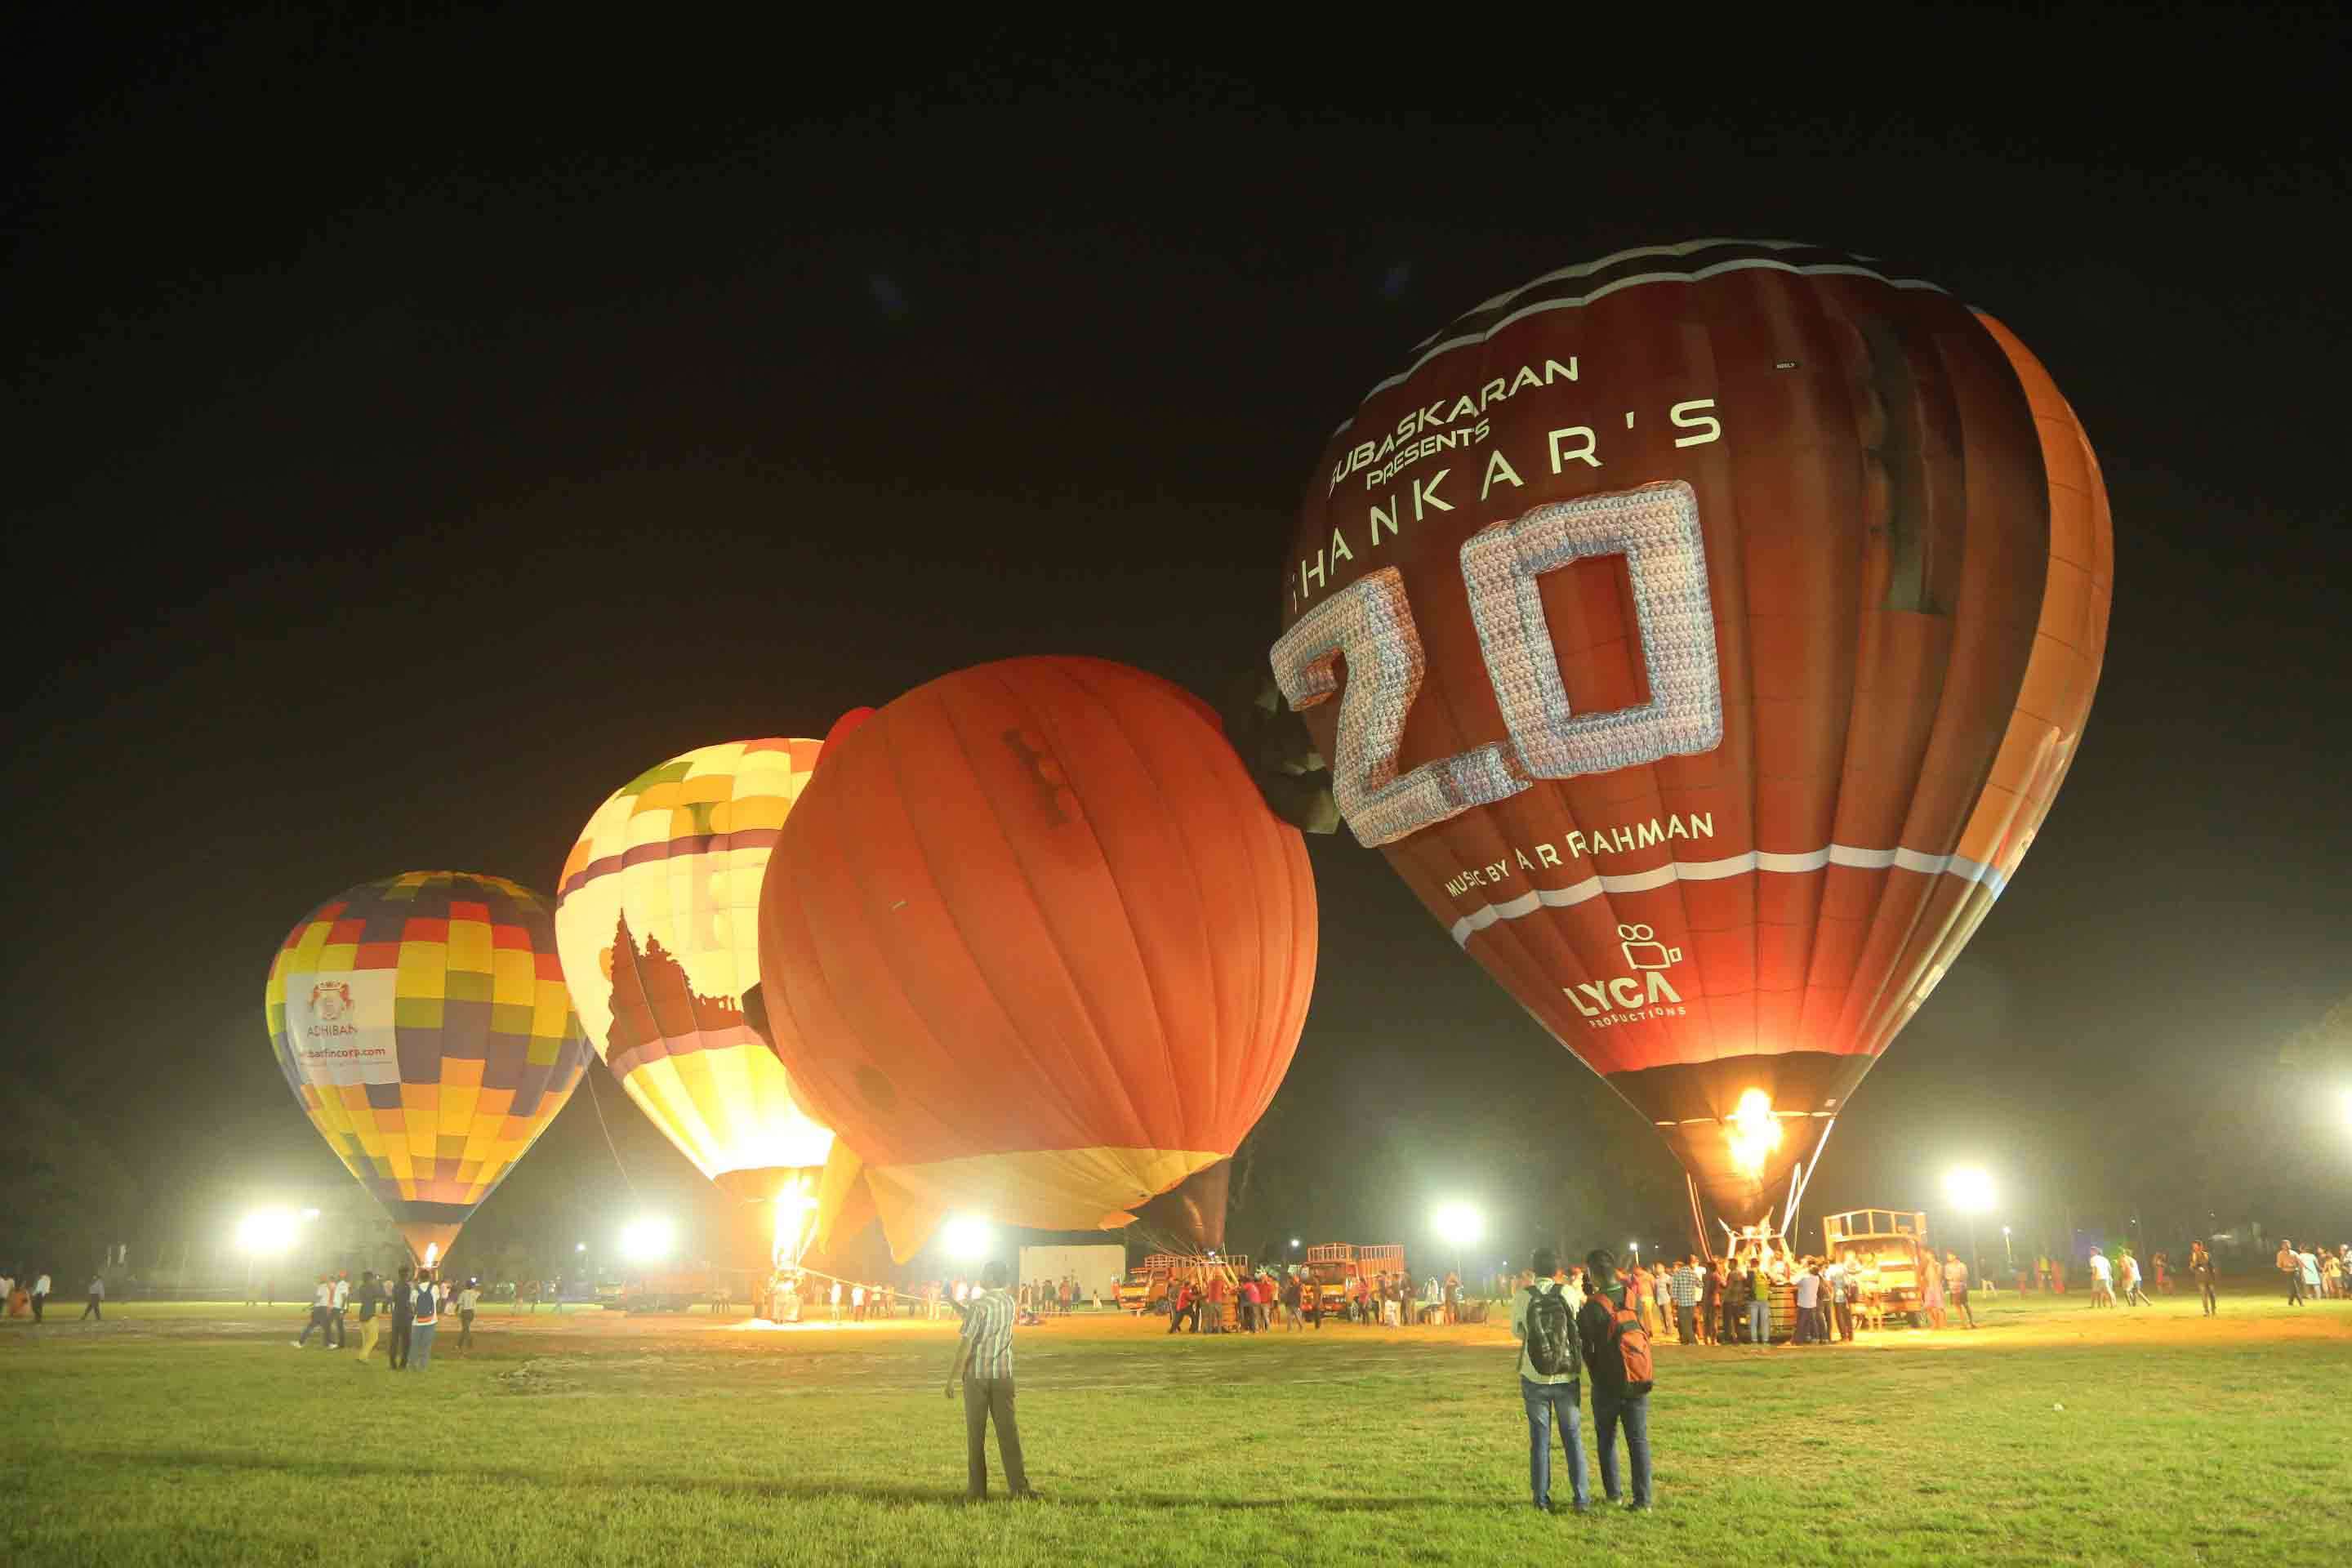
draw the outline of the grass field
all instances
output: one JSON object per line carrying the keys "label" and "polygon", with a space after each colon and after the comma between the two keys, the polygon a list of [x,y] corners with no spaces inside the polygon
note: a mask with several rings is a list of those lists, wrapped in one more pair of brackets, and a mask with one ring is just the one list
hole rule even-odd
{"label": "grass field", "polygon": [[961,1407],[941,1399],[951,1328],[906,1323],[761,1331],[705,1319],[486,1314],[469,1355],[446,1329],[428,1374],[394,1376],[341,1354],[289,1348],[300,1311],[205,1305],[110,1308],[106,1324],[76,1327],[68,1303],[42,1329],[0,1324],[0,1558],[12,1564],[393,1563],[1525,1563],[1532,1553],[1597,1551],[1631,1563],[2344,1563],[2352,1521],[2352,1301],[2289,1309],[2267,1298],[2232,1297],[2210,1323],[2185,1296],[2143,1310],[2090,1312],[2080,1297],[2001,1298],[1977,1332],[1896,1333],[1824,1350],[1662,1349],[1653,1414],[1659,1509],[1546,1519],[1526,1508],[1525,1433],[1507,1331],[1498,1328],[1168,1339],[1154,1323],[1080,1317],[1019,1332],[1022,1428],[1042,1506],[961,1509]]}

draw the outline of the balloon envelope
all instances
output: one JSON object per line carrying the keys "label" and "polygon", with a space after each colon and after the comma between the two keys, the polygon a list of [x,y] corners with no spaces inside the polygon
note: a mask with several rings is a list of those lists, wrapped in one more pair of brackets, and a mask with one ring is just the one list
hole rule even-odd
{"label": "balloon envelope", "polygon": [[895,1253],[907,1258],[950,1210],[971,1209],[1003,1223],[1056,1229],[1126,1224],[1131,1208],[1228,1157],[1269,1101],[1294,1052],[1311,987],[1317,938],[1314,894],[1302,839],[1274,818],[1204,706],[1169,683],[1119,665],[1078,658],[1022,658],[968,669],[919,687],[830,742],[774,853],[762,897],[761,969],[777,1048],[811,1105],[859,1155]]}
{"label": "balloon envelope", "polygon": [[1744,1226],[1768,1215],[1869,1067],[1930,992],[2017,868],[2074,754],[2103,658],[2112,571],[2112,530],[2095,458],[2067,404],[2013,336],[1932,286],[1833,251],[1774,242],[1704,241],[1632,252],[1558,272],[1486,303],[1423,343],[1334,435],[1312,480],[1286,574],[1275,674],[1333,766],[1335,797],[1360,839],[1377,844],[1441,924],[1552,1034],[1656,1123],[1721,1219]]}
{"label": "balloon envelope", "polygon": [[502,878],[454,872],[412,872],[360,886],[322,905],[292,930],[272,964],[266,989],[266,1018],[281,1068],[309,1116],[345,1164],[383,1205],[421,1261],[445,1253],[468,1215],[500,1182],[569,1099],[587,1056],[557,958],[550,909],[540,896]]}
{"label": "balloon envelope", "polygon": [[747,1202],[775,1198],[788,1186],[812,1185],[833,1144],[832,1132],[800,1108],[787,1072],[744,1017],[743,994],[757,982],[759,897],[770,854],[816,759],[816,741],[766,738],[698,748],[648,771],[610,796],[591,818],[566,860],[554,923],[566,973],[587,1036],[631,1098],[706,1176]]}

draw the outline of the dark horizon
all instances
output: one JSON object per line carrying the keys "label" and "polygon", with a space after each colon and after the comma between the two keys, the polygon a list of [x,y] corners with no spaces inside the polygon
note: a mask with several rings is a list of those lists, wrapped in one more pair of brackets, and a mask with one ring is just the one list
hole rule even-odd
{"label": "dark horizon", "polygon": [[[1407,347],[1462,310],[1555,266],[1703,233],[1799,237],[1893,258],[1999,315],[2049,366],[2097,446],[2116,513],[2116,588],[2105,675],[2079,761],[2021,874],[1841,1120],[1805,1209],[1937,1208],[1949,1166],[1993,1169],[2021,1234],[2062,1216],[2352,1234],[2352,1087],[2280,1067],[2279,1047],[2348,992],[2352,669],[2333,374],[2352,344],[2342,292],[2295,264],[2334,237],[2351,183],[2335,106],[2346,23],[2316,13],[2266,18],[2257,40],[2189,12],[2100,35],[2109,17],[1970,37],[1970,58],[2017,60],[2004,82],[1676,77],[1672,92],[1479,95],[1406,109],[1331,65],[1192,71],[1076,42],[1053,56],[990,40],[892,82],[672,79],[649,58],[643,95],[583,76],[520,22],[230,20],[162,35],[49,18],[31,54],[57,65],[5,111],[23,163],[5,199],[17,477],[6,538],[19,659],[5,951],[18,1024],[16,1142],[58,1160],[65,1189],[117,1194],[134,1255],[218,1228],[208,1194],[348,1182],[279,1080],[259,1014],[269,953],[299,917],[343,887],[404,868],[478,868],[550,891],[580,825],[618,784],[690,746],[755,734],[807,735],[947,670],[1022,652],[1079,652],[1133,662],[1212,697],[1272,644],[1282,551],[1323,436]],[[1309,841],[1324,915],[1317,998],[1231,1234],[1429,1245],[1428,1211],[1456,1196],[1482,1204],[1498,1258],[1544,1238],[1680,1237],[1682,1184],[1647,1126],[1510,1003],[1346,833]],[[701,1181],[593,1063],[585,1088],[476,1220],[487,1234],[654,1205],[725,1223]],[[0,1247],[47,1239],[21,1194],[0,1213]],[[2190,57],[2205,74],[2190,91],[2133,63]],[[524,59],[546,106],[503,90]]]}

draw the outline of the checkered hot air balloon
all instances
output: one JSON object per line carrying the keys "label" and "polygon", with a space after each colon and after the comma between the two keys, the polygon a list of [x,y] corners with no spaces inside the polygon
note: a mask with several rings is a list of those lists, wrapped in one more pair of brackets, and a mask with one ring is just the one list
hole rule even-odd
{"label": "checkered hot air balloon", "polygon": [[776,1226],[779,1251],[797,1255],[834,1135],[797,1104],[789,1075],[745,1017],[745,993],[757,983],[759,895],[771,852],[814,765],[820,742],[771,737],[702,747],[661,763],[616,791],[593,815],[567,859],[559,889],[554,929],[576,1007],[591,1041],[632,1099],[706,1177],[745,1202],[784,1200]]}
{"label": "checkered hot air balloon", "polygon": [[438,1261],[468,1217],[560,1111],[578,1080],[588,1053],[557,960],[551,909],[538,894],[499,877],[444,871],[412,872],[362,885],[320,906],[291,931],[272,964],[266,987],[266,1019],[282,1072],[310,1119],[349,1169],[382,1203],[420,1262]]}
{"label": "checkered hot air balloon", "polygon": [[1636,250],[1558,271],[1483,304],[1420,344],[1334,433],[1313,476],[1285,574],[1273,672],[1332,765],[1335,800],[1360,841],[1379,846],[1444,928],[1563,1044],[1655,1122],[1691,1175],[1695,1222],[1784,1220],[1832,1120],[1950,964],[2021,862],[2076,752],[2101,666],[2112,585],[2112,528],[2097,467],[2080,425],[2042,366],[2002,326],[1933,286],[1864,258],[1797,243],[1708,240]]}
{"label": "checkered hot air balloon", "polygon": [[1224,1163],[1265,1109],[1286,1072],[1304,1022],[1317,953],[1316,898],[1302,838],[1275,817],[1205,705],[1163,680],[1117,664],[1081,658],[1017,658],[934,679],[832,737],[770,860],[761,909],[761,986],[777,1048],[808,1105],[856,1154],[895,1254],[906,1258],[952,1210],[1045,1229],[1122,1226],[1157,1197],[1171,1227],[1207,1246],[1221,1244]]}

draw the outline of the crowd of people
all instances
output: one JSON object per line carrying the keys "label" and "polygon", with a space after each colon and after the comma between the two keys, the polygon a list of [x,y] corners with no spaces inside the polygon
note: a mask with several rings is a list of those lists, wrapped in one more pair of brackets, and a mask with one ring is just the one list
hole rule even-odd
{"label": "crowd of people", "polygon": [[[0,1311],[12,1318],[28,1317],[35,1322],[42,1322],[52,1285],[50,1275],[45,1270],[20,1278],[9,1273],[0,1273]],[[103,1276],[93,1276],[83,1317],[102,1317],[101,1307],[105,1293]]]}
{"label": "crowd of people", "polygon": [[436,1269],[403,1265],[394,1276],[379,1277],[373,1269],[363,1269],[355,1287],[347,1271],[320,1274],[315,1280],[308,1321],[292,1346],[306,1349],[314,1331],[323,1350],[350,1349],[350,1313],[356,1307],[360,1352],[353,1364],[368,1365],[387,1325],[386,1364],[391,1372],[428,1370],[443,1321],[454,1318],[457,1327],[457,1348],[470,1350],[481,1297],[479,1280],[468,1277],[461,1285],[445,1281]]}
{"label": "crowd of people", "polygon": [[1466,1300],[1458,1273],[1428,1277],[1418,1288],[1403,1271],[1374,1271],[1328,1283],[1304,1265],[1242,1269],[1205,1266],[1174,1273],[1147,1300],[1145,1310],[1158,1310],[1164,1301],[1172,1334],[1182,1329],[1206,1333],[1319,1330],[1327,1318],[1347,1322],[1400,1327],[1411,1324],[1437,1325],[1485,1320],[1486,1302]]}

